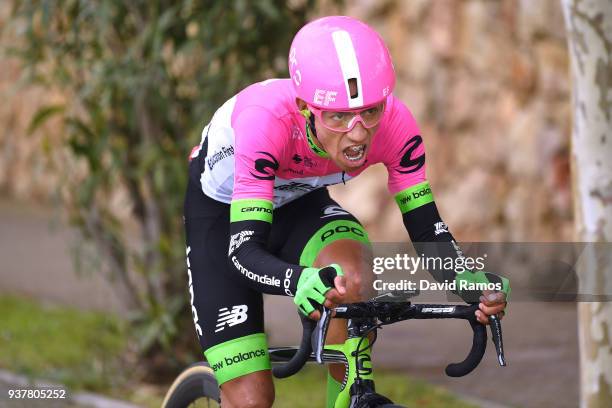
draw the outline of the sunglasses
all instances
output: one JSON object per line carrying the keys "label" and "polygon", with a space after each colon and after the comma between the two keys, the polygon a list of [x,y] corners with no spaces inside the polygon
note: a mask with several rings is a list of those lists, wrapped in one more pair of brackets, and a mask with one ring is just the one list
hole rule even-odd
{"label": "sunglasses", "polygon": [[385,108],[385,102],[357,111],[330,111],[322,110],[308,104],[309,110],[314,114],[327,129],[337,132],[349,132],[359,122],[366,128],[371,128],[379,124],[382,118]]}

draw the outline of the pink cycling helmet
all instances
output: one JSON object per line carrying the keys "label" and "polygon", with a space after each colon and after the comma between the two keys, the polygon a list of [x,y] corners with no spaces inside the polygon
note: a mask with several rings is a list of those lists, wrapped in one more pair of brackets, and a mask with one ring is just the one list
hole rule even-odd
{"label": "pink cycling helmet", "polygon": [[[348,110],[376,104],[384,100],[392,92],[395,82],[395,73],[389,52],[382,39],[375,31],[363,22],[347,16],[331,16],[318,19],[307,24],[298,31],[293,40],[290,50],[288,63],[290,75],[298,96],[309,104],[325,110]],[[349,84],[351,80],[355,82],[357,92],[352,96],[349,92]]]}

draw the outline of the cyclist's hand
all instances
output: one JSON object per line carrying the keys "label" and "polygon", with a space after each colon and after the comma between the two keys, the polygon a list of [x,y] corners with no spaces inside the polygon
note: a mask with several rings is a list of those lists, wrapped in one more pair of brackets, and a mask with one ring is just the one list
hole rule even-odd
{"label": "cyclist's hand", "polygon": [[483,324],[489,324],[489,320],[488,316],[494,315],[498,315],[499,319],[502,319],[505,313],[504,311],[507,305],[505,293],[493,291],[484,291],[480,298],[479,309],[475,313],[478,321]]}
{"label": "cyclist's hand", "polygon": [[345,276],[339,275],[334,278],[334,287],[329,290],[325,295],[325,299],[324,306],[330,309],[336,307],[338,304],[343,303],[346,293],[346,280]]}
{"label": "cyclist's hand", "polygon": [[[508,297],[511,291],[509,279],[489,272],[479,271],[466,271],[456,275],[455,280],[459,289],[458,294],[468,303],[479,303],[479,309],[475,313],[478,321],[483,324],[489,324],[488,316],[496,314],[501,318],[504,315]],[[481,291],[471,290],[460,290],[464,287],[468,288],[475,284],[494,284],[501,290],[485,290]]]}
{"label": "cyclist's hand", "polygon": [[303,314],[314,320],[320,319],[320,313],[317,309],[320,305],[324,305],[330,309],[336,306],[333,299],[341,298],[346,292],[345,280],[340,266],[336,264],[331,265],[323,268],[304,268],[298,282],[296,294],[294,298],[294,303],[298,306],[298,310]]}

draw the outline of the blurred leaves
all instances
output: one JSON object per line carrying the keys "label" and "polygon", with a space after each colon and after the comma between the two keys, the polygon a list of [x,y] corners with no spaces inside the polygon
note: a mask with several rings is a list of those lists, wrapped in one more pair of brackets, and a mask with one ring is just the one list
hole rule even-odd
{"label": "blurred leaves", "polygon": [[65,105],[61,104],[62,105],[49,105],[39,109],[35,114],[31,120],[30,124],[28,128],[28,134],[31,134],[39,128],[43,124],[54,115],[62,113],[65,111]]}
{"label": "blurred leaves", "polygon": [[22,60],[24,80],[65,95],[65,103],[45,106],[34,115],[29,129],[32,133],[52,117],[61,117],[64,145],[71,152],[76,164],[57,163],[64,171],[66,206],[74,223],[79,226],[87,240],[93,243],[109,268],[107,277],[113,280],[123,299],[137,312],[133,320],[144,352],[162,348],[169,349],[178,333],[179,317],[187,318],[187,280],[184,263],[184,240],[181,220],[183,196],[187,179],[187,156],[191,147],[199,142],[199,133],[217,107],[242,88],[254,82],[276,76],[286,76],[286,55],[292,36],[304,23],[315,0],[296,1],[264,0],[257,1],[133,0],[13,0],[10,29],[22,39],[8,51]]}

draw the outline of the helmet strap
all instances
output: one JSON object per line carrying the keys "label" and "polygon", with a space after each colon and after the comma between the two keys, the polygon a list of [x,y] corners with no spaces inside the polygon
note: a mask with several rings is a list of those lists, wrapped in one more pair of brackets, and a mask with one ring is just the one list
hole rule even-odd
{"label": "helmet strap", "polygon": [[306,136],[309,146],[314,153],[321,157],[325,158],[329,158],[329,154],[321,147],[315,142],[316,136],[316,130],[314,121],[315,117],[310,110],[304,109],[299,112],[306,118]]}

